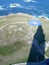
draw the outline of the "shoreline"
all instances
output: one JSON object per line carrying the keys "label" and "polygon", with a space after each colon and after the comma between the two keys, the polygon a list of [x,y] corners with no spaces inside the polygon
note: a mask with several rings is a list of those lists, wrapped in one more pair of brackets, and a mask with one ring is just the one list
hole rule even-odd
{"label": "shoreline", "polygon": [[47,16],[41,15],[38,16],[29,14],[23,13],[14,13],[16,14],[12,13],[11,14],[0,16],[0,19],[2,17],[6,17],[16,15],[23,15],[35,18],[37,19],[40,18],[44,19],[49,20],[49,18]]}

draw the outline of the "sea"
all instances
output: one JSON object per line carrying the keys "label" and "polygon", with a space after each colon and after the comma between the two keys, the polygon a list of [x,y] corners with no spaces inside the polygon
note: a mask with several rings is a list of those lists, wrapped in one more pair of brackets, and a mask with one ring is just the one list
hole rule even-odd
{"label": "sea", "polygon": [[5,16],[11,14],[21,13],[28,14],[38,17],[42,16],[46,18],[49,18],[49,0],[0,0],[0,16]]}

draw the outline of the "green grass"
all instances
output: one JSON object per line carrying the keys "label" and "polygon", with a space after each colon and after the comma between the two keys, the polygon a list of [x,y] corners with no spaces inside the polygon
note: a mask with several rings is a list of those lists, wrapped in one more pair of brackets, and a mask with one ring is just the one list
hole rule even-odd
{"label": "green grass", "polygon": [[[9,57],[7,58],[8,60],[6,61],[6,59],[5,59],[5,62],[2,62],[1,65],[5,64],[4,65],[8,65],[14,63],[26,62],[28,58],[29,55],[29,51],[30,51],[31,45],[26,44],[22,46],[23,47],[13,53],[13,54],[11,54],[8,56],[7,57]],[[3,55],[4,57],[6,57],[6,55]],[[20,46],[19,47],[20,47]],[[5,51],[5,50],[4,50]],[[13,55],[14,54],[14,55]],[[14,57],[13,57],[14,56]],[[8,58],[9,58],[9,59]]]}
{"label": "green grass", "polygon": [[[10,35],[8,31],[9,29],[8,29],[8,26],[5,27],[5,29],[3,30],[3,32],[1,32],[1,34],[0,35],[3,34],[3,36],[1,37],[0,38],[1,38],[6,41],[5,42],[7,42],[10,43],[10,44],[3,46],[2,45],[0,46],[0,54],[1,56],[4,57],[4,58],[7,57],[7,59],[10,59],[6,61],[6,60],[4,61],[2,60],[2,64],[1,65],[5,64],[4,65],[8,65],[14,63],[26,62],[28,58],[30,52],[29,52],[31,47],[31,44],[27,44],[27,41],[28,39],[26,38],[25,42],[24,40],[20,40],[22,38],[22,39],[24,38],[24,36],[28,35],[27,36],[31,36],[30,31],[32,31],[33,34],[35,34],[37,30],[37,27],[32,26],[32,30],[30,30],[30,28],[31,26],[30,25],[24,24],[23,25],[22,24],[15,24],[17,27],[18,30],[21,26],[24,32],[21,31],[16,31],[14,37],[16,36],[16,42],[13,41],[12,35],[14,34],[14,32],[13,29],[11,28],[12,29],[12,33]],[[6,17],[0,18],[0,27],[9,23],[9,24],[14,22],[19,22],[22,21],[22,22],[27,22],[33,18],[25,15],[11,15],[11,16],[6,16]],[[49,21],[46,20],[40,19],[42,23],[42,28],[43,28],[43,31],[45,35],[45,39],[46,41],[49,41]],[[49,56],[49,50],[47,50],[46,55]],[[4,18],[6,19],[6,21],[3,21]],[[34,53],[36,53],[36,51],[33,51]],[[17,41],[17,39],[20,41]],[[32,37],[32,39],[34,38]],[[33,54],[36,55],[36,54]],[[35,57],[35,56],[32,56]],[[11,40],[12,39],[12,41]],[[15,55],[15,54],[17,54]],[[1,30],[2,31],[2,30]],[[3,38],[4,38],[4,39]],[[31,39],[30,39],[31,40]],[[4,41],[3,41],[4,42]],[[11,43],[10,42],[11,42]],[[14,43],[13,42],[14,42]],[[33,49],[34,50],[34,49]],[[14,56],[14,57],[13,57]]]}
{"label": "green grass", "polygon": [[0,55],[6,56],[4,55],[9,55],[16,51],[16,52],[22,48],[24,45],[25,47],[25,43],[24,42],[20,42],[18,41],[13,44],[3,46],[1,47],[0,45]]}

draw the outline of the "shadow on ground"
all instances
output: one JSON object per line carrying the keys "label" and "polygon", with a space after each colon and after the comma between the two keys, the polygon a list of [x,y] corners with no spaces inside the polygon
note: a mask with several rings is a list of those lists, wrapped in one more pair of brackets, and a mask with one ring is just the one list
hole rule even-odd
{"label": "shadow on ground", "polygon": [[[48,65],[49,65],[49,59],[45,59],[45,55],[44,57],[45,53],[45,34],[44,34],[42,26],[39,26],[33,38],[32,44],[29,55],[27,62],[28,63],[21,63],[15,65]],[[16,64],[12,64],[13,65],[14,65]],[[10,64],[10,65],[11,65],[11,64]]]}
{"label": "shadow on ground", "polygon": [[28,61],[29,62],[32,62],[30,63],[34,62],[38,62],[46,60],[45,59],[44,54],[45,56],[45,35],[43,31],[42,26],[39,26],[36,33],[35,33],[32,44],[30,52],[27,63],[27,65],[29,65]]}

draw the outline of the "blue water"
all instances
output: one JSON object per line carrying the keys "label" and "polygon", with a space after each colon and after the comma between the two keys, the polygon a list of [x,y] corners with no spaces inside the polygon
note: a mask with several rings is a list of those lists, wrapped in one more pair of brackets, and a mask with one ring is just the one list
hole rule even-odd
{"label": "blue water", "polygon": [[[49,18],[49,0],[0,0],[0,16],[9,15],[7,14],[15,13],[13,14],[18,13],[25,13],[36,16],[41,16],[41,15],[45,16]],[[14,7],[10,7],[10,3],[11,4],[16,4],[16,6],[14,5]],[[17,4],[18,4],[18,5],[17,6]]]}

